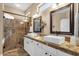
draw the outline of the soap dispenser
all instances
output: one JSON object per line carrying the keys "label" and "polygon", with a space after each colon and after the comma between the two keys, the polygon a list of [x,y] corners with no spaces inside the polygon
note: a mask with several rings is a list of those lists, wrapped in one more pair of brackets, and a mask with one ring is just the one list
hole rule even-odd
{"label": "soap dispenser", "polygon": [[79,46],[79,38],[75,36],[71,36],[70,42],[72,46],[75,46],[73,47]]}

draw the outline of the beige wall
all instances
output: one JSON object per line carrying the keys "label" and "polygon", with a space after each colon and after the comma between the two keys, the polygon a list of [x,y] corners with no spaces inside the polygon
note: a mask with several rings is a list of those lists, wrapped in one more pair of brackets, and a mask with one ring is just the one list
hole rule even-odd
{"label": "beige wall", "polygon": [[[29,17],[32,17],[36,12],[37,11],[37,7],[38,3],[34,4],[25,12],[25,16],[29,11],[31,13],[27,16]],[[32,26],[30,27],[30,31],[33,32],[33,18],[31,18],[32,23],[31,21]]]}
{"label": "beige wall", "polygon": [[2,46],[3,40],[3,12],[2,11],[3,7],[1,3],[0,4],[0,55],[2,55],[3,49],[3,44]]}
{"label": "beige wall", "polygon": [[[42,21],[47,24],[46,25],[44,28],[43,33],[46,34],[50,34],[50,9],[48,9],[42,13]],[[52,24],[51,23],[51,25],[52,25]]]}

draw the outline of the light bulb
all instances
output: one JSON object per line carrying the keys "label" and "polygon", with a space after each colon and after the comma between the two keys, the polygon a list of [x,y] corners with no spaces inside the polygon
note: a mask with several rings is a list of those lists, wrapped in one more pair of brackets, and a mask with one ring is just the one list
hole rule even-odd
{"label": "light bulb", "polygon": [[20,24],[23,24],[25,22],[20,22]]}
{"label": "light bulb", "polygon": [[27,20],[22,20],[25,22],[27,22]]}
{"label": "light bulb", "polygon": [[36,14],[33,15],[33,18],[36,18],[40,16],[40,15],[36,13]]}

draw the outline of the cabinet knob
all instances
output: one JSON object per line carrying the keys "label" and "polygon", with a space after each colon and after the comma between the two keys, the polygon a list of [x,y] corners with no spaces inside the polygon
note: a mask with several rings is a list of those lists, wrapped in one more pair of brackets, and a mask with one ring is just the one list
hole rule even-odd
{"label": "cabinet knob", "polygon": [[39,43],[36,44],[39,45]]}
{"label": "cabinet knob", "polygon": [[47,52],[44,54],[49,54]]}
{"label": "cabinet knob", "polygon": [[51,54],[50,56],[52,56]]}

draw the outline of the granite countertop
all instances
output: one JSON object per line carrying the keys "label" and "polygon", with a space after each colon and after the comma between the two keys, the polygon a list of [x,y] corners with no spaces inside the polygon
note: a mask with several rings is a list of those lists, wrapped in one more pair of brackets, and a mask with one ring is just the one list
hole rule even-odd
{"label": "granite countertop", "polygon": [[69,42],[64,42],[64,43],[60,45],[52,43],[47,42],[42,38],[44,37],[39,36],[37,37],[25,36],[26,37],[39,42],[49,46],[53,48],[58,49],[62,51],[72,55],[75,56],[79,56],[79,47],[77,46],[73,46],[68,43]]}

